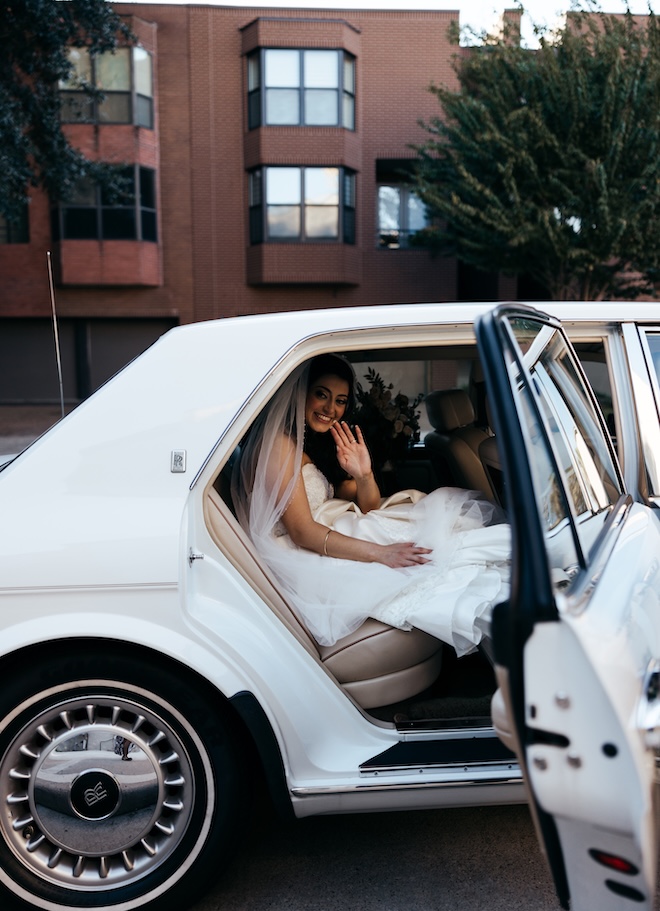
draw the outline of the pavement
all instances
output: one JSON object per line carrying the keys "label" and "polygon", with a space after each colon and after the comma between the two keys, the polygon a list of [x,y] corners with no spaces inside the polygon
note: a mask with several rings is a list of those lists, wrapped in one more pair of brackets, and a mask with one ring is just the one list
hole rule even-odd
{"label": "pavement", "polygon": [[533,825],[526,806],[500,806],[344,816],[308,817],[285,826],[273,820],[252,831],[233,859],[219,858],[218,868],[226,867],[203,898],[184,906],[189,911],[349,911],[560,911],[547,866],[536,841]]}
{"label": "pavement", "polygon": [[[60,404],[37,405],[27,404],[18,405],[0,405],[0,456],[19,452],[59,420],[62,415]],[[65,405],[65,413],[73,409],[72,405]]]}

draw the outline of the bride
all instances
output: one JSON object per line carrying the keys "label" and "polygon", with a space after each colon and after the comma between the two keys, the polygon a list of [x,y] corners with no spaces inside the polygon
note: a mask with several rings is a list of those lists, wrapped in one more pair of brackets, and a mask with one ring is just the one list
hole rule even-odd
{"label": "bride", "polygon": [[453,646],[459,656],[471,652],[480,641],[494,603],[508,596],[509,526],[497,521],[496,508],[478,492],[442,487],[427,495],[408,489],[383,500],[374,475],[370,453],[359,427],[348,424],[354,405],[354,374],[349,362],[336,355],[320,355],[293,373],[251,428],[232,480],[232,494],[238,518],[315,639],[326,646],[353,632],[369,617],[406,630],[416,626]]}

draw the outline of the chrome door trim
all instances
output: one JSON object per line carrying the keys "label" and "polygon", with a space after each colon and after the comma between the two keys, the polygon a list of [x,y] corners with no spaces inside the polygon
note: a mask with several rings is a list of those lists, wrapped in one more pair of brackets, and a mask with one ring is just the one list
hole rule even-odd
{"label": "chrome door trim", "polygon": [[493,775],[479,778],[475,777],[451,781],[427,781],[393,782],[373,781],[343,785],[323,786],[306,786],[292,787],[291,792],[292,796],[299,798],[336,795],[356,794],[368,792],[373,793],[401,791],[431,790],[429,789],[446,790],[482,787],[502,787],[523,784],[522,774],[518,771],[517,776],[507,769],[508,774],[502,773],[501,777]]}

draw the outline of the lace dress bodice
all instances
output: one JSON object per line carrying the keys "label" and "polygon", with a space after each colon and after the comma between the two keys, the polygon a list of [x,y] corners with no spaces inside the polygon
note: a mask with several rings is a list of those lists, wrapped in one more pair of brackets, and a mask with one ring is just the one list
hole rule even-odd
{"label": "lace dress bodice", "polygon": [[[334,496],[334,489],[332,485],[314,463],[308,462],[302,466],[301,474],[307,497],[312,515],[328,500]],[[275,527],[273,532],[276,537],[280,537],[288,534],[281,518]]]}
{"label": "lace dress bodice", "polygon": [[308,462],[302,466],[302,478],[312,514],[315,514],[319,507],[328,500],[334,497],[334,489],[332,485],[321,471],[317,467],[314,463]]}

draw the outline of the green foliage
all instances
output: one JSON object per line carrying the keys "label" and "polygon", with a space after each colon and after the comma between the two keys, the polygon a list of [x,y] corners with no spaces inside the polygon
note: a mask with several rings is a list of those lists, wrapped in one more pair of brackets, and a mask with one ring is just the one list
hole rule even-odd
{"label": "green foliage", "polygon": [[[43,187],[54,202],[66,199],[74,189],[77,179],[88,176],[112,190],[114,186],[114,171],[106,165],[89,161],[69,144],[61,129],[58,82],[67,78],[72,71],[67,52],[69,46],[88,47],[92,54],[113,50],[120,34],[128,35],[128,30],[105,0],[4,0],[0,17],[0,213],[10,219],[17,220],[24,206],[29,185]],[[92,87],[84,87],[91,97],[96,93]]]}
{"label": "green foliage", "polygon": [[486,38],[480,47],[461,52],[454,62],[460,90],[432,85],[443,115],[423,124],[431,137],[420,147],[415,187],[439,225],[427,239],[428,245],[483,270],[531,275],[556,299],[601,299],[654,294],[660,268],[660,35],[656,17],[611,16],[598,12],[571,14],[563,31],[541,37],[538,50],[525,49],[507,35]]}

